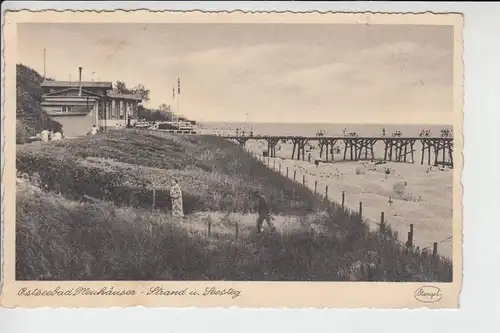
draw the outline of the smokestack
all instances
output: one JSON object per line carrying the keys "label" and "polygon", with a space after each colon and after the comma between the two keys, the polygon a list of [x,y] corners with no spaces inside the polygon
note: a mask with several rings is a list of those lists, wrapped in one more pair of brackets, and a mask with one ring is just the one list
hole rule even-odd
{"label": "smokestack", "polygon": [[82,67],[79,67],[79,96],[81,96],[82,90]]}

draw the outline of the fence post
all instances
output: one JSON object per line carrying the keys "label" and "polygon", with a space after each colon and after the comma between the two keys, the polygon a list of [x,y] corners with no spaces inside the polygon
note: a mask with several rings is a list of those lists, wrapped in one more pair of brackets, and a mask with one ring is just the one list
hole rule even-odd
{"label": "fence post", "polygon": [[438,244],[439,243],[435,242],[433,244],[433,258],[436,258],[438,253]]}
{"label": "fence post", "polygon": [[279,165],[279,172],[281,175],[281,162]]}
{"label": "fence post", "polygon": [[303,175],[303,182],[302,182],[304,186],[305,184],[305,175]]}
{"label": "fence post", "polygon": [[289,169],[287,166],[286,171],[286,176],[288,179],[289,175]]}
{"label": "fence post", "polygon": [[239,235],[239,225],[237,221],[236,223],[236,239],[238,239]]}
{"label": "fence post", "polygon": [[381,212],[380,228],[380,232],[383,233],[385,232],[385,213],[383,212]]}
{"label": "fence post", "polygon": [[209,216],[208,223],[208,236],[212,235],[211,234],[211,219]]}
{"label": "fence post", "polygon": [[328,185],[326,185],[325,188],[325,197],[328,201]]}
{"label": "fence post", "polygon": [[410,224],[409,240],[408,240],[410,248],[412,245],[413,247],[413,224]]}
{"label": "fence post", "polygon": [[317,192],[317,180],[315,180],[315,181],[314,185],[315,183],[314,188],[314,194],[318,193]]}
{"label": "fence post", "polygon": [[344,208],[345,202],[345,191],[342,191],[342,196],[341,207]]}
{"label": "fence post", "polygon": [[296,170],[294,170],[294,175],[293,180],[295,183],[296,179]]}
{"label": "fence post", "polygon": [[156,191],[153,187],[152,198],[152,208],[155,209],[156,205]]}
{"label": "fence post", "polygon": [[361,221],[363,220],[362,215],[363,217],[362,212],[363,214],[362,207],[362,203],[360,200],[359,205],[359,209],[360,221]]}

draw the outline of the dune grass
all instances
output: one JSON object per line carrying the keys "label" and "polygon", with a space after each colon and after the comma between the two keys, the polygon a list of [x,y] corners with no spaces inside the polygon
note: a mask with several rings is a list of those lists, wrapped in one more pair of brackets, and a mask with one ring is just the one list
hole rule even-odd
{"label": "dune grass", "polygon": [[[44,144],[36,143],[17,147],[17,169],[39,187],[23,185],[17,187],[17,278],[21,280],[239,280],[311,280],[334,281],[357,280],[396,281],[452,281],[452,266],[448,260],[406,250],[397,242],[373,232],[354,215],[319,199],[308,189],[268,169],[234,144],[215,137],[182,137],[127,131]],[[317,217],[319,223],[325,226],[327,233],[295,232],[278,235],[266,234],[259,237],[209,237],[205,234],[190,232],[169,220],[168,179],[176,176],[183,187],[186,212],[206,211],[247,212],[255,209],[251,191],[259,189],[267,194],[276,214],[296,215],[319,211],[328,213]],[[352,265],[357,262],[374,264],[370,270],[362,272],[361,278],[352,278]],[[81,203],[82,193],[103,201],[95,203]],[[151,210],[151,192],[155,187],[157,195],[157,210]]]}
{"label": "dune grass", "polygon": [[80,138],[76,140],[56,141],[43,144],[38,142],[17,147],[16,164],[18,172],[37,176],[48,191],[59,193],[76,200],[81,200],[84,195],[113,202],[118,205],[146,208],[152,205],[152,189],[156,189],[156,208],[170,210],[169,184],[171,177],[177,177],[183,190],[185,212],[201,210],[251,211],[254,207],[253,191],[260,190],[267,195],[275,212],[289,212],[293,209],[297,213],[313,210],[316,203],[308,188],[297,186],[289,179],[277,175],[232,143],[213,137],[183,137],[181,141],[176,136],[130,132],[120,132]]}

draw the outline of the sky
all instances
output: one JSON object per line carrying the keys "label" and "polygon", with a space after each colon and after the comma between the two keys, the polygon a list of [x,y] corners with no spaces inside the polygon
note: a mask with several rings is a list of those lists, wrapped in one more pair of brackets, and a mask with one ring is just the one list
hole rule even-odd
{"label": "sky", "polygon": [[[142,84],[151,90],[150,101],[145,106],[156,107],[163,103],[171,104],[174,111],[197,121],[305,122],[447,123],[453,122],[453,26],[332,24],[90,24],[18,24],[18,62],[33,68],[43,75],[43,50],[46,49],[46,76],[59,80],[78,80],[78,66],[83,67],[83,80],[123,81],[130,87]],[[178,76],[181,82],[181,94],[173,100],[172,91]]]}

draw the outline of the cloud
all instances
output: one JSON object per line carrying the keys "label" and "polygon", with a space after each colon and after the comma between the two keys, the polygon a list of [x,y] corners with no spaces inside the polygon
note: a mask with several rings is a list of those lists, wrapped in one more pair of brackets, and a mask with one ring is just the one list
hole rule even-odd
{"label": "cloud", "polygon": [[[409,119],[423,117],[439,119],[452,116],[452,41],[448,42],[448,33],[440,28],[433,29],[406,26],[369,28],[338,26],[313,27],[306,25],[266,27],[234,26],[230,28],[192,25],[188,27],[165,25],[135,28],[131,25],[119,27],[74,27],[68,24],[65,28],[53,29],[48,33],[41,28],[20,29],[24,45],[20,50],[20,61],[40,69],[40,62],[33,54],[33,45],[48,45],[51,50],[51,72],[55,78],[64,79],[81,64],[87,74],[93,70],[102,80],[121,80],[132,86],[142,83],[152,91],[149,106],[156,106],[163,102],[172,103],[172,87],[176,82],[178,74],[181,78],[182,90],[179,103],[180,112],[196,119],[245,121],[247,112],[252,120],[265,121],[338,121],[348,119]],[[173,101],[174,111],[177,107],[177,101]]]}

